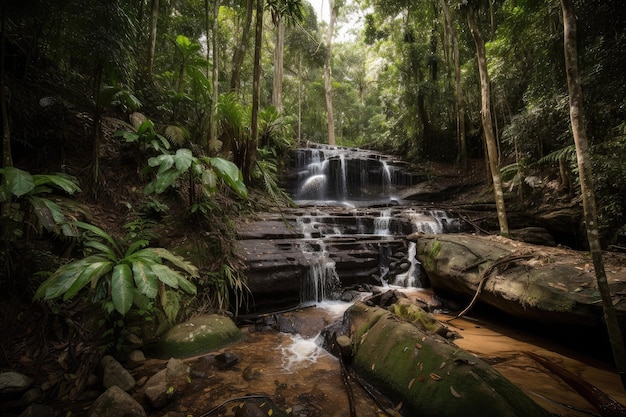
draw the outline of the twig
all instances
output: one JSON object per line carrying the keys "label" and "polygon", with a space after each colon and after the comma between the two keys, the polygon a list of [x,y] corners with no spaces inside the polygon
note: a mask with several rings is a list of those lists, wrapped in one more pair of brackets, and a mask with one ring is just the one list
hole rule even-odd
{"label": "twig", "polygon": [[223,402],[200,416],[201,417],[205,417],[209,416],[217,411],[227,404],[232,402],[245,400],[250,399],[269,399],[271,402],[271,397],[270,397],[266,395],[248,395],[246,396],[232,398]]}
{"label": "twig", "polygon": [[447,322],[463,317],[475,304],[485,284],[487,279],[492,272],[496,268],[500,265],[511,262],[516,260],[532,258],[534,255],[510,255],[499,259],[495,261],[485,269],[481,275],[481,278],[475,294],[470,303],[464,310],[460,312],[457,316],[447,320]]}

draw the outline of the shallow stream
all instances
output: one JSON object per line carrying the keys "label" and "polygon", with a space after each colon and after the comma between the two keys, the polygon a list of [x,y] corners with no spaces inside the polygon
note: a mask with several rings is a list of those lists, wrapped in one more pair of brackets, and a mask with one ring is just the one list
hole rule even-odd
{"label": "shallow stream", "polygon": [[[348,416],[349,404],[341,373],[340,361],[315,344],[315,338],[272,331],[261,331],[255,326],[243,327],[246,339],[225,349],[239,358],[239,362],[230,369],[217,370],[211,365],[214,354],[186,360],[192,367],[191,388],[167,408],[149,415],[162,416],[184,413],[189,416],[234,416],[241,402],[238,398],[253,395],[266,395],[259,402],[272,402],[281,409],[295,416]],[[601,358],[589,356],[544,337],[520,328],[504,328],[495,320],[483,317],[453,320],[454,327],[463,337],[454,341],[458,346],[486,360],[499,372],[517,385],[539,404],[557,415],[568,416],[600,415],[586,400],[522,352],[532,351],[566,368],[620,402],[626,405],[626,394],[616,374],[610,370],[611,364]],[[286,314],[296,319],[324,317],[324,323],[340,320],[343,312],[351,304],[338,302],[325,302],[316,307],[299,310]],[[356,381],[351,380],[356,414],[361,417],[377,417],[385,415],[380,407]],[[405,290],[409,297],[431,297],[430,292],[422,290]],[[159,361],[150,361],[145,368],[159,366]],[[438,318],[446,321],[451,317],[441,313]],[[313,333],[318,329],[307,329],[307,333]],[[223,407],[214,408],[228,401]]]}

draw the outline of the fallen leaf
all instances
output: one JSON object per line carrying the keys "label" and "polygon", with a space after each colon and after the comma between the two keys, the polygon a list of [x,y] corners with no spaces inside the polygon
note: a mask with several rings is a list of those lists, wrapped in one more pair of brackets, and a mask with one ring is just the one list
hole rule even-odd
{"label": "fallen leaf", "polygon": [[451,386],[450,385],[450,390],[453,396],[457,398],[461,398],[461,395]]}
{"label": "fallen leaf", "polygon": [[446,363],[445,360],[444,363],[443,361],[439,367],[439,369],[441,369],[445,367]]}
{"label": "fallen leaf", "polygon": [[436,380],[434,381],[438,381],[441,380],[441,376],[440,376],[437,374],[431,372],[430,375],[431,379]]}
{"label": "fallen leaf", "polygon": [[414,378],[409,382],[408,387],[409,391],[410,390],[415,381],[415,378]]}

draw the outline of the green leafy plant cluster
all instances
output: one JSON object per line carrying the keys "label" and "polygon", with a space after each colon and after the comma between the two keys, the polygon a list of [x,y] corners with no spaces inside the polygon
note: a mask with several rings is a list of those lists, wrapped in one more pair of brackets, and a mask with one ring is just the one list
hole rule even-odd
{"label": "green leafy plant cluster", "polygon": [[196,294],[196,286],[188,279],[199,277],[198,269],[190,263],[163,248],[146,247],[148,242],[144,240],[139,240],[126,247],[100,228],[83,222],[75,222],[77,227],[87,232],[83,244],[87,256],[62,266],[40,285],[33,298],[48,300],[59,298],[69,300],[89,285],[92,293],[92,300],[101,302],[106,313],[110,314],[116,311],[122,316],[126,315],[134,304],[139,304],[143,299],[158,300],[161,307],[170,321],[174,321],[179,311],[180,290],[189,294]]}
{"label": "green leafy plant cluster", "polygon": [[[0,173],[3,177],[3,181],[0,187],[0,203],[4,206],[2,226],[4,239],[10,240],[24,235],[24,226],[30,226],[40,233],[45,229],[53,234],[68,236],[76,236],[76,231],[67,215],[69,208],[78,209],[78,205],[73,204],[54,195],[58,191],[71,195],[81,190],[76,179],[63,173],[49,174],[32,174],[26,171],[13,167],[0,168]],[[32,213],[37,221],[29,218]]]}

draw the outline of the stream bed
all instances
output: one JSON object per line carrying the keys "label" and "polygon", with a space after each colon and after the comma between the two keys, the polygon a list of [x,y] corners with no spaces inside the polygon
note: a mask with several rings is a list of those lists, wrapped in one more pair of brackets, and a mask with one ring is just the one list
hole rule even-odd
{"label": "stream bed", "polygon": [[[248,396],[265,396],[257,400],[260,404],[270,403],[293,416],[305,417],[328,416],[347,416],[349,408],[348,396],[344,387],[339,360],[317,345],[313,334],[322,329],[307,328],[304,336],[260,329],[258,325],[242,326],[246,336],[244,340],[225,349],[230,354],[236,355],[239,361],[229,369],[215,369],[213,358],[216,353],[187,359],[192,371],[191,383],[184,395],[165,408],[149,414],[156,416],[184,415],[197,417],[249,415],[236,413],[242,402],[238,399]],[[616,373],[610,371],[611,364],[601,358],[590,356],[560,344],[556,341],[519,328],[503,328],[500,323],[487,317],[471,318],[456,319],[451,324],[463,337],[454,341],[458,346],[489,362],[497,371],[517,385],[532,399],[554,414],[565,416],[600,415],[586,400],[523,353],[530,350],[569,370],[621,403],[626,403],[626,394]],[[284,317],[306,321],[314,317],[313,322],[328,323],[341,319],[343,312],[351,304],[340,302],[324,302],[317,306],[285,313]],[[378,404],[353,378],[350,383],[353,392],[356,415],[364,417],[377,417],[386,415]],[[402,289],[411,298],[427,298],[433,296],[428,290],[414,289]],[[146,370],[163,365],[164,361],[150,360],[143,366]],[[438,314],[437,318],[443,321],[452,317],[445,314]],[[401,413],[401,404],[393,404]]]}

